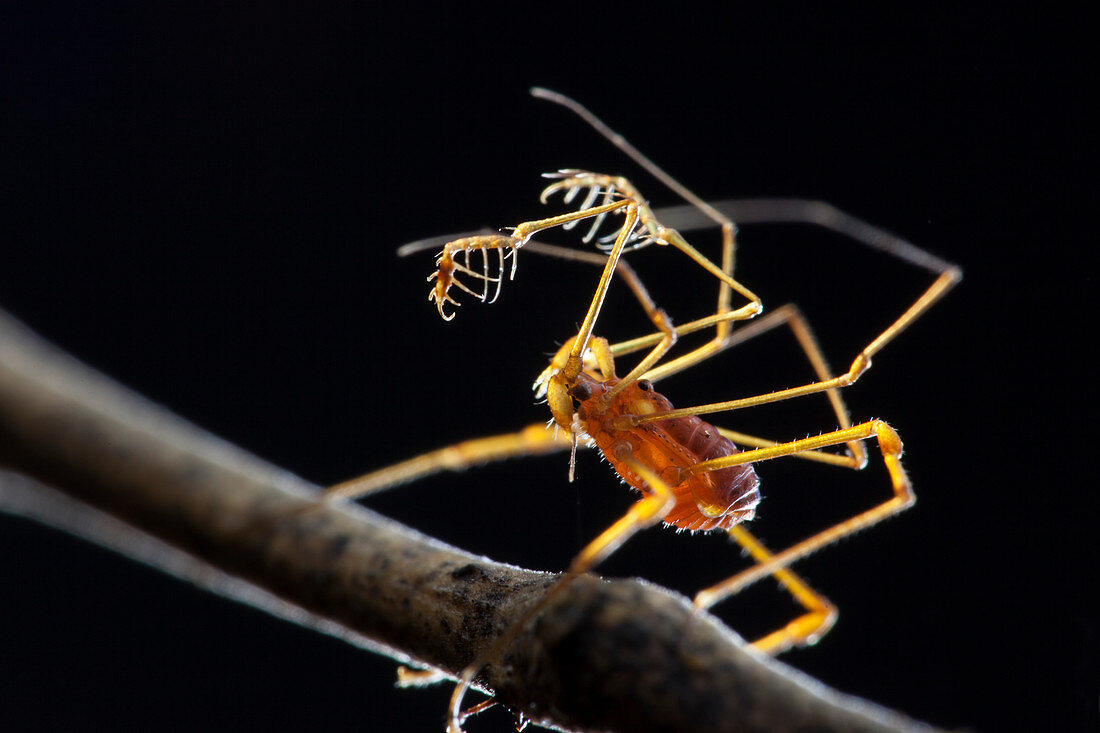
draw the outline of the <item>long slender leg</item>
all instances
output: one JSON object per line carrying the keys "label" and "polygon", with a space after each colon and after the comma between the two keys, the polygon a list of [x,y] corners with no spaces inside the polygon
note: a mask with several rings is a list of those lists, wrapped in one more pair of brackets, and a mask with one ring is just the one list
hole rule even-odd
{"label": "long slender leg", "polygon": [[449,733],[461,733],[461,722],[463,718],[462,703],[465,694],[477,673],[488,661],[498,657],[521,629],[577,576],[586,572],[604,560],[638,532],[658,523],[668,514],[675,502],[675,497],[670,487],[653,472],[633,458],[625,447],[616,457],[629,465],[632,470],[646,481],[649,492],[629,509],[626,514],[588,544],[571,563],[568,569],[523,616],[491,644],[463,671],[452,695],[450,703]]}
{"label": "long slender leg", "polygon": [[606,296],[610,281],[624,250],[628,238],[637,222],[638,216],[638,205],[632,201],[625,211],[625,222],[619,233],[614,245],[607,257],[604,269],[583,321],[574,340],[573,346],[564,370],[564,378],[571,382],[580,373],[582,366],[581,361]]}
{"label": "long slender leg", "polygon": [[[835,453],[819,450],[807,450],[793,454],[791,457],[848,468],[855,470],[862,470],[866,465],[866,449],[860,451],[860,456]],[[717,426],[715,426],[719,433],[732,441],[739,447],[766,448],[773,447],[783,444],[779,441],[776,441]]]}
{"label": "long slender leg", "polygon": [[[619,259],[614,273],[620,276],[642,306],[648,318],[656,324],[664,316],[657,307],[640,278],[625,259]],[[607,256],[591,252],[567,248],[530,240],[525,246],[528,251],[558,258],[602,266],[607,263]],[[673,329],[676,339],[680,336],[720,324],[745,319],[748,315],[740,309],[736,311],[729,310],[679,325]],[[667,331],[659,330],[646,336],[615,344],[611,348],[613,355],[618,356],[650,348],[659,343],[665,336]]]}
{"label": "long slender leg", "polygon": [[542,422],[530,425],[518,432],[471,440],[438,449],[332,486],[325,491],[323,498],[329,501],[355,499],[444,471],[461,471],[475,465],[526,456],[547,454],[568,449],[572,444],[569,439],[546,427]]}
{"label": "long slender leg", "polygon": [[905,312],[858,354],[847,372],[837,377],[761,395],[650,415],[639,419],[638,423],[684,416],[739,409],[832,390],[849,386],[857,381],[861,375],[871,367],[873,356],[945,294],[961,277],[961,272],[955,268],[944,272],[933,283]]}
{"label": "long slender leg", "polygon": [[[813,644],[832,628],[837,618],[837,608],[787,567],[779,567],[772,574],[805,610],[805,613],[783,627],[755,642],[753,646],[766,653],[776,655],[793,647]],[[782,323],[789,324],[821,379],[828,379],[828,368],[810,328],[795,306],[789,305],[776,310],[764,318],[735,333],[738,343]],[[861,441],[848,441],[849,456],[807,449],[790,455],[797,457],[844,466],[858,470],[866,466],[866,452]],[[736,541],[759,563],[767,563],[774,557],[742,524],[729,529],[729,535]],[[718,427],[720,433],[742,446],[775,447],[778,443]],[[832,390],[828,393],[842,428],[850,427],[847,409],[836,390]]]}
{"label": "long slender leg", "polygon": [[[528,251],[565,260],[582,262],[602,267],[606,265],[607,255],[574,249],[531,240],[524,246]],[[655,322],[658,308],[641,279],[625,259],[620,259],[614,271],[625,283],[639,302],[649,319]],[[663,334],[660,330],[654,333],[655,338],[646,346],[652,346],[660,340]]]}
{"label": "long slender leg", "polygon": [[[782,325],[788,326],[807,359],[810,363],[819,382],[827,382],[832,379],[832,373],[816,338],[806,318],[794,304],[786,304],[729,335],[720,346],[721,350],[737,345]],[[838,427],[844,429],[851,427],[850,413],[837,387],[824,390],[836,418]],[[691,361],[673,360],[647,372],[643,377],[654,382],[691,366],[696,362]],[[847,445],[852,457],[854,467],[862,467],[866,462],[866,453],[861,441],[851,441]]]}
{"label": "long slender leg", "polygon": [[[660,329],[646,346],[653,346],[652,351],[623,378],[606,396],[609,400],[622,389],[640,378],[647,378],[654,372],[650,368],[660,360],[675,343],[680,334],[717,324],[726,324],[749,316],[743,312],[730,310],[707,317],[705,327],[698,321],[690,323],[685,327],[672,327],[664,311],[657,307],[641,280],[625,260],[619,259],[614,270],[626,283],[652,322]],[[606,266],[607,257],[596,254],[537,242],[529,242],[527,248],[533,252],[558,258]],[[624,353],[615,345],[611,347],[613,354]],[[728,292],[730,287],[722,282],[722,287]],[[708,354],[717,349],[702,346],[709,349]],[[697,349],[686,356],[697,353],[701,349]],[[723,337],[722,342],[726,341],[728,337]],[[728,259],[732,262],[732,253]],[[752,310],[752,316],[758,311]]]}
{"label": "long slender leg", "polygon": [[[847,373],[833,379],[823,379],[818,383],[755,398],[715,404],[707,412],[731,409],[769,402],[850,385],[871,365],[871,358],[920,316],[963,278],[959,267],[911,243],[823,202],[797,199],[755,199],[717,202],[707,208],[720,211],[719,216],[731,215],[742,223],[798,223],[819,226],[846,236],[862,245],[888,254],[910,264],[934,273],[938,276],[920,297],[857,355]],[[711,212],[700,214],[698,205],[693,201],[692,205],[658,210],[654,213],[667,221],[674,221],[682,228],[695,228],[715,219]],[[706,357],[702,354],[693,357],[689,354],[660,366],[658,376],[666,376]],[[613,346],[616,355],[648,347],[660,337],[658,333]],[[676,330],[681,334],[709,325],[706,318],[697,323],[684,324]]]}
{"label": "long slender leg", "polygon": [[[724,314],[730,310],[732,292],[737,292],[751,302],[736,311],[740,314],[734,320],[750,318],[760,311],[760,299],[733,277],[736,226],[729,218],[700,199],[618,136],[613,142],[698,208],[700,212],[721,226],[723,237],[722,268],[717,266],[688,243],[679,232],[662,224],[645,202],[640,192],[625,178],[582,171],[565,171],[549,176],[561,179],[543,191],[542,200],[557,191],[568,191],[567,199],[580,188],[589,188],[590,194],[581,208],[588,207],[600,191],[614,192],[638,203],[639,222],[642,233],[631,237],[632,248],[654,243],[674,246],[717,278],[720,283],[718,303],[716,313]],[[573,100],[557,95],[551,96],[577,111],[600,131],[607,133],[606,126]],[[729,331],[729,323],[724,321],[717,326],[719,339]],[[602,219],[602,215],[596,219],[596,224],[583,241],[588,242]]]}
{"label": "long slender leg", "polygon": [[[866,247],[880,251],[937,275],[936,279],[921,297],[862,352],[850,373],[862,371],[855,368],[861,360],[869,361],[871,356],[891,340],[963,278],[959,267],[903,239],[824,202],[799,199],[750,199],[713,202],[699,202],[681,192],[691,202],[690,206],[669,207],[655,210],[653,214],[667,224],[672,224],[684,231],[710,226],[712,222],[727,220],[731,217],[742,224],[805,224],[817,226],[839,233]],[[646,347],[658,338],[658,333],[615,346],[615,355]],[[681,335],[695,324],[684,324],[677,329]],[[668,369],[673,361],[663,366]]]}
{"label": "long slender leg", "polygon": [[819,436],[743,452],[727,457],[699,463],[686,470],[689,474],[693,474],[781,457],[857,440],[876,438],[891,480],[894,495],[888,500],[811,536],[722,582],[700,592],[695,599],[696,606],[707,608],[735,593],[748,585],[841,538],[877,523],[911,506],[916,501],[909,480],[901,464],[902,444],[896,432],[886,423],[880,420],[872,420],[844,430],[839,430]]}
{"label": "long slender leg", "polygon": [[[529,247],[534,251],[546,255],[604,265],[605,269],[593,301],[594,307],[598,300],[601,305],[606,286],[612,274],[617,273],[623,278],[649,318],[659,330],[660,338],[647,356],[640,361],[605,397],[609,400],[622,389],[638,379],[674,345],[678,337],[666,313],[656,305],[641,280],[627,263],[619,257],[612,269],[609,257],[538,243],[529,243]],[[629,233],[626,225],[620,232],[619,239],[623,241]],[[586,335],[583,324],[574,344]],[[604,369],[606,378],[612,376]],[[617,248],[621,250],[622,244],[617,242]],[[593,326],[588,329],[589,335]]]}
{"label": "long slender leg", "polygon": [[[847,387],[856,382],[871,366],[871,357],[880,350],[921,315],[961,279],[961,271],[953,266],[941,274],[923,294],[897,319],[859,353],[845,374],[797,387],[777,391],[762,395],[654,414],[638,419],[639,423],[685,416],[739,409]],[[675,360],[653,370],[657,377],[663,377],[675,371],[679,371],[698,362],[698,358],[691,360]],[[643,349],[645,344],[656,339],[651,336],[636,340],[632,345]]]}
{"label": "long slender leg", "polygon": [[[786,223],[819,226],[843,235],[864,246],[878,250],[938,275],[957,266],[908,241],[825,202],[815,200],[787,198],[762,199],[733,199],[711,202],[707,206],[742,224],[769,224]],[[665,207],[654,210],[654,216],[682,231],[688,231],[710,227],[715,219],[709,214],[701,213],[696,204]]]}
{"label": "long slender leg", "polygon": [[[752,646],[761,651],[775,656],[795,646],[804,646],[816,643],[834,624],[838,614],[835,606],[809,586],[803,579],[788,568],[782,566],[771,573],[804,609],[805,613],[783,627],[754,642]],[[749,553],[751,557],[759,563],[768,563],[773,557],[772,553],[742,525],[736,525],[729,530],[729,535]]]}

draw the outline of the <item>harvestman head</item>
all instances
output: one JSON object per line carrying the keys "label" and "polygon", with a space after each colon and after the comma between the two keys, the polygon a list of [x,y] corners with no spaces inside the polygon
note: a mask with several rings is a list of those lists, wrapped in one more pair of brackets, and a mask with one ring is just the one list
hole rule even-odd
{"label": "harvestman head", "polygon": [[[574,210],[515,226],[510,234],[474,233],[448,238],[436,260],[429,297],[445,320],[452,320],[457,291],[490,303],[498,296],[506,272],[513,278],[520,249],[597,265],[602,269],[578,332],[561,347],[534,384],[550,405],[553,430],[536,423],[520,431],[456,444],[334,486],[326,493],[330,499],[359,497],[442,470],[577,447],[578,438],[596,445],[618,474],[641,496],[623,517],[589,543],[545,596],[462,672],[451,700],[449,731],[461,730],[463,695],[480,668],[502,654],[518,630],[575,576],[596,566],[640,530],[661,523],[680,529],[726,532],[750,554],[756,564],[696,594],[695,605],[704,610],[763,577],[772,576],[805,608],[803,615],[754,643],[755,648],[771,654],[816,642],[836,621],[836,608],[788,568],[791,563],[847,535],[874,524],[910,506],[915,499],[901,462],[902,444],[896,432],[882,419],[853,424],[840,393],[871,367],[871,358],[962,279],[957,267],[913,245],[823,203],[792,199],[733,201],[715,205],[703,202],[573,99],[536,87],[533,96],[567,107],[691,206],[652,210],[640,192],[625,178],[569,168],[552,173],[540,199],[545,203],[558,194]],[[736,231],[731,214],[743,222],[808,223],[831,229],[937,275],[932,283],[894,322],[857,354],[847,372],[833,376],[805,317],[791,304],[764,314],[760,299],[734,277]],[[744,528],[761,498],[753,463],[788,456],[859,470],[869,462],[864,440],[875,439],[891,480],[892,496],[868,509],[774,554]],[[765,332],[783,326],[789,328],[816,374],[817,381],[754,396],[677,409],[652,385]],[[652,244],[687,255],[717,286],[716,310],[677,325],[658,307],[623,255]],[[816,394],[825,395],[839,427],[818,437],[782,442],[717,427],[698,417]],[[613,344],[593,334],[607,291],[617,276],[640,303],[654,330],[637,338]],[[690,245],[672,221],[685,231],[698,226],[701,219],[722,228],[722,252],[717,264]],[[539,244],[532,237],[551,228],[570,229],[583,221],[588,225],[581,243],[595,243],[595,252]],[[674,358],[667,357],[681,335],[713,329],[711,340]],[[618,376],[614,359],[637,351],[644,354],[624,376]],[[440,245],[437,239],[414,242],[399,251],[404,255]],[[404,680],[422,680],[426,676],[406,673]],[[843,453],[823,450],[844,445]]]}

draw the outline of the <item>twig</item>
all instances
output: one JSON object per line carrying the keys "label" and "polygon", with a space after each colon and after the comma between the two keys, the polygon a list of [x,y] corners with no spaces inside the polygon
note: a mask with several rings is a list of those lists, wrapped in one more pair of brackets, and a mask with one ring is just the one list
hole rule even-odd
{"label": "twig", "polygon": [[[554,575],[523,570],[471,556],[356,506],[329,506],[316,501],[317,488],[202,431],[54,349],[0,311],[0,465],[20,473],[0,472],[0,509],[32,517],[100,543],[207,588],[407,662],[455,674],[520,615],[556,579]],[[572,729],[624,731],[907,731],[931,729],[860,699],[842,695],[780,664],[748,652],[740,639],[709,615],[692,622],[689,603],[680,596],[638,581],[604,581],[585,575],[560,594],[517,638],[505,657],[487,666],[480,682],[504,704],[534,720]]]}

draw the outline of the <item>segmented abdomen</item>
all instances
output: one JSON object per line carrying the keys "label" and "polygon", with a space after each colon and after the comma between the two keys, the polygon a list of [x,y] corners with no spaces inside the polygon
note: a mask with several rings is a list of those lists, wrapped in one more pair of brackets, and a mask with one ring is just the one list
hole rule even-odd
{"label": "segmented abdomen", "polygon": [[604,411],[600,411],[599,396],[617,382],[612,381],[590,384],[592,396],[580,405],[578,416],[589,435],[622,478],[633,487],[645,493],[652,493],[645,480],[631,469],[629,462],[620,456],[627,454],[658,476],[675,494],[675,504],[662,521],[679,529],[699,531],[726,529],[752,518],[760,499],[758,478],[752,465],[746,464],[685,476],[683,470],[702,462],[739,453],[738,448],[712,425],[695,416],[645,422],[627,430],[610,429],[615,417],[625,415],[646,415],[673,409],[672,404],[650,386],[644,389],[634,383],[618,393]]}
{"label": "segmented abdomen", "polygon": [[[677,492],[677,504],[665,519],[666,523],[685,529],[696,530],[725,529],[752,518],[760,499],[758,478],[751,463],[693,475],[673,490]],[[688,416],[651,423],[668,434],[672,441],[684,447],[694,457],[694,464],[738,454],[740,450],[728,439],[721,435],[715,427],[696,416]],[[691,494],[680,501],[680,489],[688,490]]]}

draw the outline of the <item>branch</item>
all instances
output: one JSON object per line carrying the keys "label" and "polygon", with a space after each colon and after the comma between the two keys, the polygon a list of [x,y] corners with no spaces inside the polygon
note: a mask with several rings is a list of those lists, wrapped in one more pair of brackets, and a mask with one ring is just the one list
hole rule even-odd
{"label": "branch", "polygon": [[[0,509],[33,518],[77,534],[212,590],[403,661],[456,674],[533,603],[557,576],[502,565],[466,554],[357,506],[330,506],[316,502],[318,488],[198,429],[56,350],[0,311],[0,468]],[[487,666],[479,682],[502,703],[536,721],[579,730],[642,731],[908,731],[932,729],[870,703],[838,693],[778,663],[751,653],[737,636],[709,615],[692,623],[690,604],[681,596],[636,580],[607,582],[586,575],[569,585],[515,640],[507,655]]]}

